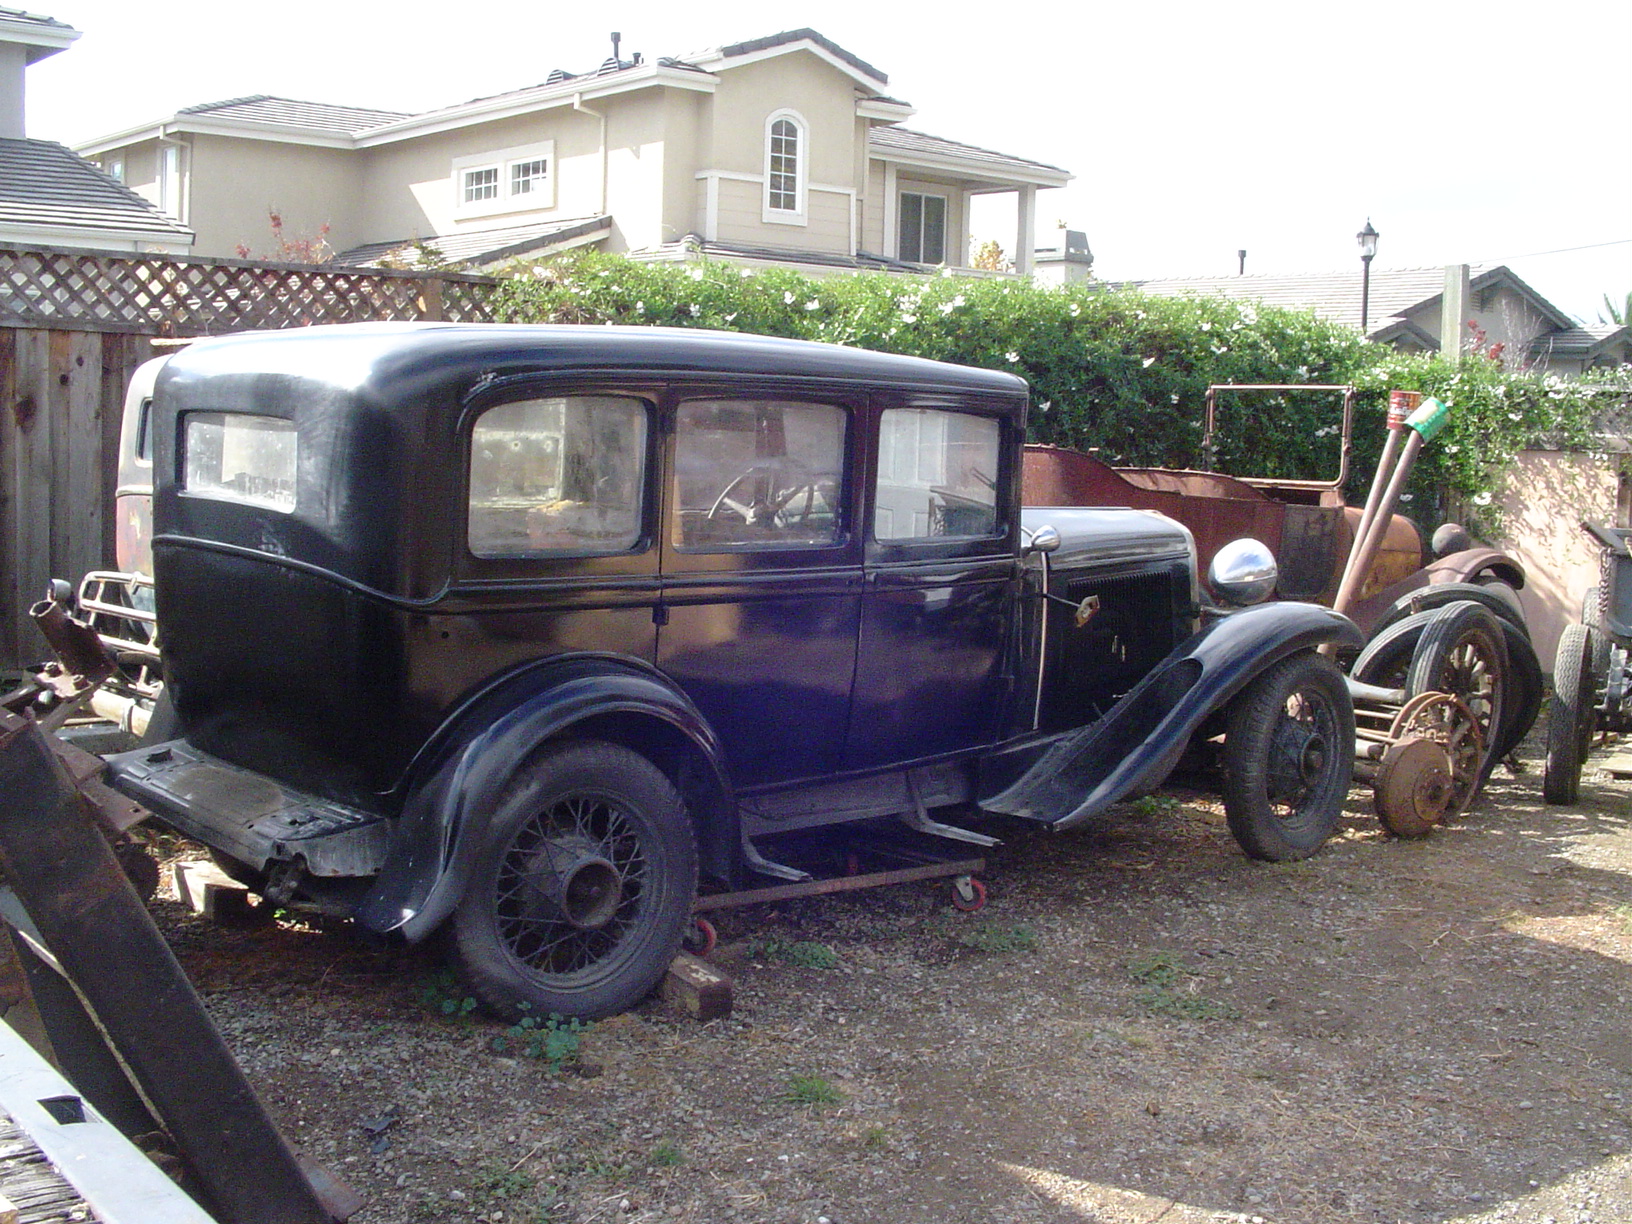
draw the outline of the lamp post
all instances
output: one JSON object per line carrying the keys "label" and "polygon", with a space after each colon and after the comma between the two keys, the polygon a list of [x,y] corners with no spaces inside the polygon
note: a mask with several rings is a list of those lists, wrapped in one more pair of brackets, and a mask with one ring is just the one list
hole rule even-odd
{"label": "lamp post", "polygon": [[1369,287],[1371,262],[1376,253],[1379,235],[1368,218],[1364,229],[1357,234],[1357,240],[1360,248],[1363,267],[1361,309],[1361,328],[1362,336],[1366,335],[1369,318]]}

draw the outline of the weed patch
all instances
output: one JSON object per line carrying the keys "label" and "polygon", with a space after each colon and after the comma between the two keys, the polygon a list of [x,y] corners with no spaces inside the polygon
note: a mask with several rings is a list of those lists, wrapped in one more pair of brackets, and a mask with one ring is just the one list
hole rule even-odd
{"label": "weed patch", "polygon": [[782,1098],[790,1103],[814,1107],[839,1104],[843,1098],[839,1089],[823,1076],[801,1074],[790,1077]]}
{"label": "weed patch", "polygon": [[1208,1021],[1240,1018],[1240,1011],[1230,1004],[1202,996],[1199,992],[1199,975],[1180,964],[1172,953],[1158,952],[1133,958],[1126,964],[1129,977],[1146,988],[1138,996],[1138,1003],[1150,1014],[1201,1021]]}
{"label": "weed patch", "polygon": [[[556,1074],[566,1065],[577,1061],[583,1034],[593,1027],[591,1023],[552,1013],[542,1018],[526,1013],[522,1019],[491,1040],[491,1047],[497,1053],[518,1055],[545,1063],[551,1074]],[[519,1004],[525,1013],[530,1010],[528,1004]]]}
{"label": "weed patch", "polygon": [[836,967],[840,961],[838,953],[826,944],[813,941],[791,941],[768,937],[751,940],[746,949],[749,956],[754,959],[784,964],[799,968],[827,970]]}

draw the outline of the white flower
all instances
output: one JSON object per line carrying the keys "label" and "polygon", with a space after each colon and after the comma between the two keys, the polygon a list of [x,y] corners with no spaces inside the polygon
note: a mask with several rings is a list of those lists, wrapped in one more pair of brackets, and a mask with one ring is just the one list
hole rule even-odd
{"label": "white flower", "polygon": [[1477,494],[1472,500],[1474,504],[1482,507],[1490,505],[1492,500],[1492,496],[1488,491]]}
{"label": "white flower", "polygon": [[1457,454],[1460,450],[1460,445],[1453,443],[1449,443],[1445,448],[1447,454]]}
{"label": "white flower", "polygon": [[644,315],[645,311],[645,305],[643,301],[637,301],[635,308],[636,313]]}
{"label": "white flower", "polygon": [[1011,363],[1016,363],[1019,359],[1018,351],[1010,350],[1005,353],[1006,360]]}
{"label": "white flower", "polygon": [[910,324],[915,323],[918,319],[918,315],[905,311],[903,311],[900,317],[902,322]]}
{"label": "white flower", "polygon": [[1522,414],[1518,412],[1510,412],[1507,417],[1514,422],[1518,422],[1522,421]]}
{"label": "white flower", "polygon": [[701,307],[697,304],[693,303],[688,306],[689,313],[693,318],[700,316],[701,312]]}
{"label": "white flower", "polygon": [[1046,400],[1041,402],[1038,407],[1039,413],[1045,414],[1051,409],[1051,401]]}
{"label": "white flower", "polygon": [[1402,493],[1400,499],[1403,502],[1409,502],[1413,500],[1414,495],[1410,493]]}
{"label": "white flower", "polygon": [[1080,314],[1080,305],[1075,302],[1069,303],[1068,312],[1071,318],[1077,318]]}
{"label": "white flower", "polygon": [[1148,368],[1154,364],[1155,364],[1156,360],[1155,356],[1148,356],[1142,359],[1142,368]]}
{"label": "white flower", "polygon": [[795,295],[790,291],[785,291],[783,297],[784,305],[792,305],[795,301]]}
{"label": "white flower", "polygon": [[738,270],[740,279],[750,279],[754,274],[752,270],[748,268],[742,268]]}
{"label": "white flower", "polygon": [[813,298],[804,303],[804,309],[808,312],[814,311],[820,309],[822,303],[817,299]]}
{"label": "white flower", "polygon": [[735,320],[737,316],[737,312],[733,311],[724,317],[724,322],[729,323]]}
{"label": "white flower", "polygon": [[688,276],[695,281],[702,281],[704,274],[703,269],[698,266],[694,266],[688,270]]}

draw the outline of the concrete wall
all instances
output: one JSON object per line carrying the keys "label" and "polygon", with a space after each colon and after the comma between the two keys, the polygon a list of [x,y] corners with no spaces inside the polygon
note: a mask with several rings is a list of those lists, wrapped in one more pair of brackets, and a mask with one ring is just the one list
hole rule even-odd
{"label": "concrete wall", "polygon": [[1584,519],[1618,526],[1619,457],[1555,451],[1525,451],[1508,474],[1502,502],[1507,537],[1498,544],[1514,554],[1526,567],[1527,587],[1520,593],[1538,656],[1545,671],[1551,673],[1558,639],[1565,625],[1578,621],[1584,594],[1598,582],[1598,546],[1578,525]]}

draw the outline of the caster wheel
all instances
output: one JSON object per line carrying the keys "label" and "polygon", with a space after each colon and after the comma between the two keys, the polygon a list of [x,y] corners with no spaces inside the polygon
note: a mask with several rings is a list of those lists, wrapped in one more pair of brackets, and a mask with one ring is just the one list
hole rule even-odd
{"label": "caster wheel", "polygon": [[694,918],[682,939],[682,945],[686,951],[696,956],[705,958],[712,954],[717,946],[718,939],[715,927],[706,918]]}
{"label": "caster wheel", "polygon": [[954,881],[951,900],[954,907],[962,912],[973,913],[983,908],[987,900],[987,891],[982,882],[971,876],[959,876]]}

